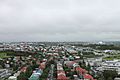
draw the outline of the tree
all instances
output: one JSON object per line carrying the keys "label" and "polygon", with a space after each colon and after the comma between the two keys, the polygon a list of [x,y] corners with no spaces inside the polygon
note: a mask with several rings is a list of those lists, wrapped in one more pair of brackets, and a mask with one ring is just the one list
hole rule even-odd
{"label": "tree", "polygon": [[21,72],[19,76],[18,75],[17,80],[27,80],[27,78],[24,72]]}
{"label": "tree", "polygon": [[91,67],[89,63],[88,64],[86,68],[89,72],[91,69]]}
{"label": "tree", "polygon": [[81,67],[84,68],[86,68],[86,64],[84,60],[83,61]]}
{"label": "tree", "polygon": [[30,67],[32,66],[28,67],[25,73],[25,75],[28,79],[31,75],[32,73],[32,67]]}
{"label": "tree", "polygon": [[80,61],[79,63],[80,67],[82,64]]}
{"label": "tree", "polygon": [[108,80],[113,80],[112,77],[108,77]]}
{"label": "tree", "polygon": [[105,79],[106,80],[110,80],[111,77],[112,79],[112,80],[118,75],[117,71],[113,70],[115,71],[111,70],[104,70],[103,75]]}

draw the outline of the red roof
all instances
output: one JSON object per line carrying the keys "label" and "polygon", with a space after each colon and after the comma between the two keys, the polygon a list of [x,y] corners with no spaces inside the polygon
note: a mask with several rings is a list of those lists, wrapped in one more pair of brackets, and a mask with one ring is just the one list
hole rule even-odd
{"label": "red roof", "polygon": [[65,74],[65,71],[57,71],[58,74],[61,73]]}
{"label": "red roof", "polygon": [[59,75],[57,78],[57,80],[68,80],[68,78],[67,77],[63,75]]}
{"label": "red roof", "polygon": [[77,62],[73,61],[66,61],[65,65],[66,64],[68,66],[74,66],[72,65]]}
{"label": "red roof", "polygon": [[86,70],[81,68],[82,67],[76,67],[76,71],[77,71],[81,74],[85,74],[83,73],[88,72]]}
{"label": "red roof", "polygon": [[46,65],[44,62],[42,64],[41,62],[39,68],[41,69],[45,69]]}
{"label": "red roof", "polygon": [[21,70],[21,72],[26,72],[27,68],[28,67],[23,67]]}
{"label": "red roof", "polygon": [[85,79],[89,79],[94,80],[92,76],[88,74],[85,74],[84,77]]}

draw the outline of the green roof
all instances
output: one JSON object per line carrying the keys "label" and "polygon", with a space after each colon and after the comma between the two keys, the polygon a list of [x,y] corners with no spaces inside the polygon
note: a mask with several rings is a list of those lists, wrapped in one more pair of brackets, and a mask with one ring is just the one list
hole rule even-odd
{"label": "green roof", "polygon": [[35,74],[32,74],[30,78],[28,79],[31,80],[39,80],[39,75]]}

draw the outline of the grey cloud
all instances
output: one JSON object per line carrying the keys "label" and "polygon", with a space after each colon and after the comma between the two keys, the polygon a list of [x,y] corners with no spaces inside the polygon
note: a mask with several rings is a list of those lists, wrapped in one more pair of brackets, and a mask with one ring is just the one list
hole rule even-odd
{"label": "grey cloud", "polygon": [[120,22],[119,24],[120,18],[120,8],[119,10],[120,4],[119,6],[120,1],[118,0],[73,0],[59,0],[61,1],[55,0],[43,0],[45,1],[39,0],[34,0],[36,1],[30,0],[15,0],[17,1],[11,0],[1,0],[0,3],[0,33],[1,41],[28,41],[55,41],[70,41],[68,40],[75,41],[79,41],[83,40],[87,41],[92,40],[120,40],[119,36],[120,28]]}

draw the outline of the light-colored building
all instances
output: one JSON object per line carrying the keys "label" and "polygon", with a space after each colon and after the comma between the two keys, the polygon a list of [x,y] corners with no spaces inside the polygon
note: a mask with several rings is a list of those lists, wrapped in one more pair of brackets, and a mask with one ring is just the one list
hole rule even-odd
{"label": "light-colored building", "polygon": [[11,76],[7,79],[10,80],[17,80],[17,77],[13,76]]}

